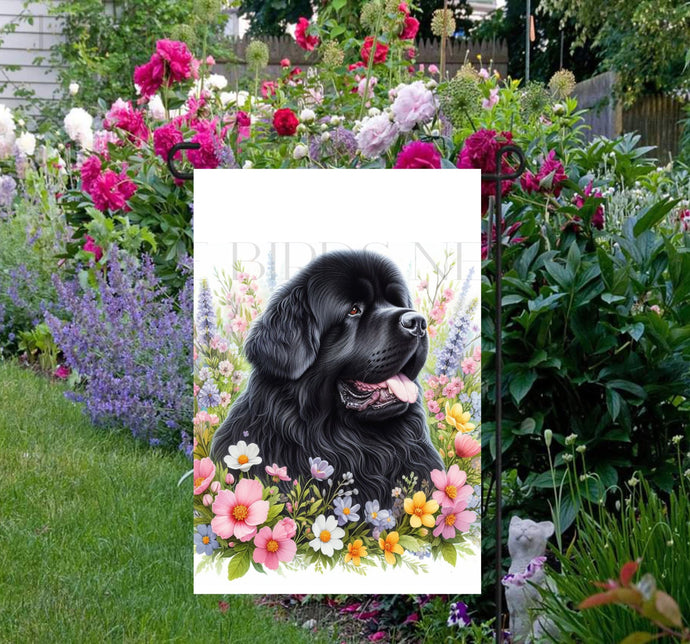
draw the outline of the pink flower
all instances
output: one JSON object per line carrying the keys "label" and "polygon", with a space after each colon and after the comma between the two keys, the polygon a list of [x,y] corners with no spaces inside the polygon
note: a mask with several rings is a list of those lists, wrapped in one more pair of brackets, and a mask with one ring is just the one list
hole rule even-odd
{"label": "pink flower", "polygon": [[408,15],[405,18],[402,31],[399,36],[401,40],[413,40],[416,36],[418,32],[420,24],[418,20]]}
{"label": "pink flower", "polygon": [[479,442],[469,436],[470,435],[457,432],[455,439],[455,447],[456,455],[460,458],[472,458],[481,452],[481,446]]}
{"label": "pink flower", "polygon": [[430,64],[428,68],[429,73],[433,75],[435,75],[439,73],[439,68],[434,64]]}
{"label": "pink flower", "polygon": [[282,58],[280,62],[281,67],[285,68],[290,67],[291,63],[289,59],[287,58]]}
{"label": "pink flower", "polygon": [[480,69],[478,73],[480,77],[484,80],[488,80],[490,76],[488,70],[482,67]]}
{"label": "pink flower", "polygon": [[[289,517],[285,517],[276,524],[276,528],[280,526],[284,529],[287,537],[292,538],[296,535],[297,527],[295,521]],[[289,507],[287,511],[292,511]]]}
{"label": "pink flower", "polygon": [[263,81],[261,85],[261,94],[263,98],[268,98],[275,95],[277,91],[277,83],[273,81]]}
{"label": "pink flower", "polygon": [[444,420],[445,418],[445,412],[443,411],[441,411],[435,415],[435,418],[438,420]]}
{"label": "pink flower", "polygon": [[[593,183],[591,180],[584,190],[584,196],[578,194],[573,198],[573,202],[579,210],[584,206],[586,198],[590,197],[602,199],[603,195],[600,190],[593,190]],[[591,225],[599,230],[603,229],[605,220],[604,217],[604,210],[603,205],[599,204],[591,219]]]}
{"label": "pink flower", "polygon": [[216,132],[216,120],[212,121],[199,121],[196,127],[196,134],[192,137],[191,142],[195,143],[199,143],[201,147],[197,150],[188,150],[188,158],[193,167],[199,169],[213,169],[218,167],[219,161],[217,154],[217,150],[221,144],[220,140]]}
{"label": "pink flower", "polygon": [[[416,81],[410,84],[403,85],[398,88],[396,97],[391,107],[395,120],[401,132],[410,132],[414,127],[422,125],[431,121],[436,113],[437,106],[434,95],[425,85],[423,81]],[[440,168],[440,154],[438,163]]]}
{"label": "pink flower", "polygon": [[465,510],[467,502],[466,498],[457,501],[451,505],[441,506],[441,512],[436,519],[436,527],[433,531],[433,535],[437,538],[440,534],[444,539],[451,539],[456,536],[456,532],[465,532],[469,530],[470,524],[476,520],[476,513],[474,512]]}
{"label": "pink flower", "polygon": [[455,294],[454,293],[453,289],[449,288],[445,288],[443,292],[443,297],[447,300],[452,300]]}
{"label": "pink flower", "polygon": [[434,398],[435,394],[433,390],[429,389],[424,392],[424,399],[428,401]]}
{"label": "pink flower", "polygon": [[[503,145],[512,143],[512,132],[502,132],[498,133],[492,130],[481,129],[466,138],[456,164],[458,168],[474,168],[479,169],[486,174],[496,173],[496,153]],[[487,181],[482,183],[481,191],[482,197],[482,214],[488,209],[489,197],[495,195],[495,182]],[[514,170],[507,161],[504,156],[500,167],[504,174]],[[506,180],[501,183],[501,194],[504,195],[511,189],[512,181]]]}
{"label": "pink flower", "polygon": [[194,58],[184,42],[176,41],[165,39],[157,40],[156,47],[156,52],[166,64],[166,70],[167,84],[171,86],[173,82],[179,82],[193,77],[197,78],[198,62]]}
{"label": "pink flower", "polygon": [[219,494],[217,493],[222,489],[220,481],[213,481],[210,485],[210,491],[215,494]]}
{"label": "pink flower", "polygon": [[135,67],[133,78],[134,82],[139,88],[140,93],[145,97],[150,97],[154,95],[162,85],[164,81],[165,71],[165,65],[163,60],[158,54],[154,53],[149,61],[143,65]]}
{"label": "pink flower", "polygon": [[253,559],[255,563],[262,564],[272,570],[276,570],[281,562],[289,562],[294,558],[297,548],[295,542],[287,537],[286,529],[281,524],[277,524],[272,530],[270,527],[263,527],[254,538],[255,549],[253,553]]}
{"label": "pink flower", "polygon": [[386,631],[378,631],[368,636],[368,640],[372,642],[376,642],[385,639],[386,635]]}
{"label": "pink flower", "polygon": [[230,323],[233,332],[241,334],[247,330],[248,326],[247,321],[243,318],[238,316],[233,319]]}
{"label": "pink flower", "polygon": [[466,472],[459,469],[458,464],[453,464],[446,472],[436,469],[431,471],[430,476],[437,490],[433,492],[432,498],[438,502],[441,506],[454,505],[457,501],[462,500],[466,501],[471,495],[473,491],[472,487],[465,484],[467,477]]}
{"label": "pink flower", "polygon": [[295,30],[295,39],[298,45],[303,49],[310,51],[314,50],[319,43],[319,39],[317,36],[307,35],[307,30],[310,25],[309,20],[303,17],[300,17]]}
{"label": "pink flower", "polygon": [[366,118],[356,138],[358,146],[364,156],[371,159],[375,158],[386,152],[398,135],[398,129],[396,124],[391,122],[387,114],[383,113],[375,116]]}
{"label": "pink flower", "polygon": [[129,211],[130,208],[126,201],[136,192],[137,188],[136,184],[129,178],[124,170],[118,174],[112,170],[107,170],[106,172],[98,176],[92,184],[89,192],[97,209],[104,212],[108,209],[112,211],[120,210]]}
{"label": "pink flower", "polygon": [[71,373],[71,369],[65,365],[58,366],[53,375],[57,378],[62,379],[67,379]]}
{"label": "pink flower", "polygon": [[93,151],[101,155],[106,159],[109,159],[109,154],[108,145],[112,143],[115,144],[119,143],[119,138],[116,133],[105,130],[96,130],[93,135]]}
{"label": "pink flower", "polygon": [[484,98],[482,101],[482,107],[485,109],[492,109],[499,101],[499,88],[490,88],[490,94],[489,98]]}
{"label": "pink flower", "polygon": [[473,374],[476,369],[476,363],[473,358],[470,357],[463,360],[461,364],[461,368],[464,374]]}
{"label": "pink flower", "polygon": [[481,349],[479,346],[475,346],[475,347],[473,351],[473,359],[477,362],[481,362]]}
{"label": "pink flower", "polygon": [[213,501],[213,495],[207,493],[203,495],[202,500],[202,504],[206,507],[212,505]]}
{"label": "pink flower", "polygon": [[[176,144],[184,141],[183,135],[173,122],[170,122],[165,125],[156,129],[153,134],[154,150],[155,154],[159,156],[167,162],[169,150]],[[180,158],[182,152],[178,151],[175,155],[175,159]]]}
{"label": "pink flower", "polygon": [[682,230],[687,232],[690,228],[690,209],[685,209],[680,211],[678,215],[678,219],[680,226]]}
{"label": "pink flower", "polygon": [[536,175],[528,171],[521,178],[520,182],[523,189],[528,193],[537,192],[552,192],[556,198],[561,194],[562,184],[568,178],[561,162],[555,156],[555,150],[551,150],[545,159],[539,171]]}
{"label": "pink flower", "polygon": [[275,463],[271,466],[266,466],[265,469],[266,473],[270,476],[272,476],[274,481],[278,482],[279,480],[284,481],[290,480],[291,477],[287,475],[287,466],[280,467]]}
{"label": "pink flower", "polygon": [[[377,40],[374,55],[374,64],[385,63],[389,49],[389,46]],[[371,51],[374,46],[374,38],[368,35],[365,39],[360,52],[362,60],[368,66]]]}
{"label": "pink flower", "polygon": [[437,401],[433,400],[429,400],[428,403],[428,407],[429,411],[433,414],[437,414],[440,410],[440,407]]}
{"label": "pink flower", "polygon": [[82,190],[88,193],[90,190],[92,185],[101,172],[102,166],[100,158],[96,155],[92,155],[85,160],[81,165],[80,172],[82,183]]}
{"label": "pink flower", "polygon": [[405,145],[397,156],[394,169],[441,169],[441,156],[433,143],[414,140]]}
{"label": "pink flower", "polygon": [[211,459],[207,457],[198,460],[194,460],[193,468],[194,484],[194,496],[203,493],[209,486],[213,480],[216,471],[216,467]]}
{"label": "pink flower", "polygon": [[408,14],[409,16],[409,8],[406,2],[401,2],[398,6],[398,11],[399,11],[407,16]]}
{"label": "pink flower", "polygon": [[373,76],[368,79],[368,84],[366,76],[360,80],[358,84],[357,91],[358,95],[364,97],[365,91],[367,91],[367,98],[373,98],[374,94],[374,88],[378,82],[378,78]]}
{"label": "pink flower", "polygon": [[95,244],[95,239],[88,235],[85,235],[85,242],[82,249],[86,252],[93,253],[95,261],[99,262],[103,255],[103,249],[99,246]]}
{"label": "pink flower", "polygon": [[257,532],[256,527],[265,521],[268,515],[269,503],[261,499],[263,490],[260,482],[254,479],[243,479],[238,482],[234,492],[229,490],[221,490],[212,506],[212,510],[215,515],[211,523],[213,531],[223,539],[228,539],[234,536],[244,542],[250,540]]}
{"label": "pink flower", "polygon": [[232,485],[234,482],[234,476],[230,473],[229,472],[226,476],[225,481],[227,485]]}
{"label": "pink flower", "polygon": [[144,121],[144,117],[142,112],[134,110],[130,101],[125,102],[119,97],[105,115],[104,125],[107,129],[111,130],[116,127],[128,133],[128,139],[133,143],[139,147],[148,140],[149,135],[149,131]]}

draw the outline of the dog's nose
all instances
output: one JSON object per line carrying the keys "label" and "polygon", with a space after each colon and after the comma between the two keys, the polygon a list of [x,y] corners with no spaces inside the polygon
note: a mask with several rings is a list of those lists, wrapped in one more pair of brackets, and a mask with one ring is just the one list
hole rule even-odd
{"label": "dog's nose", "polygon": [[424,336],[426,332],[426,321],[423,315],[414,311],[410,311],[403,314],[400,319],[400,325],[412,335],[420,337]]}

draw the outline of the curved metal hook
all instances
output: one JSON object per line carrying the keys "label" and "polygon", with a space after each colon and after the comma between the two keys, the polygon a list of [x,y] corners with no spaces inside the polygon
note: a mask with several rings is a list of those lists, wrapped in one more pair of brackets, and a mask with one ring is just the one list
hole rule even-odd
{"label": "curved metal hook", "polygon": [[[507,144],[498,149],[496,153],[496,166],[497,172],[494,174],[482,174],[481,181],[496,181],[513,180],[521,176],[525,169],[526,163],[525,155],[521,148],[513,144]],[[518,168],[507,174],[500,173],[502,157],[513,153],[518,159]]]}
{"label": "curved metal hook", "polygon": [[181,172],[174,166],[174,157],[177,152],[181,150],[199,149],[201,147],[199,143],[186,142],[182,142],[173,145],[170,149],[168,153],[166,162],[169,170],[174,177],[183,180],[191,180],[193,177],[193,173],[189,172]]}

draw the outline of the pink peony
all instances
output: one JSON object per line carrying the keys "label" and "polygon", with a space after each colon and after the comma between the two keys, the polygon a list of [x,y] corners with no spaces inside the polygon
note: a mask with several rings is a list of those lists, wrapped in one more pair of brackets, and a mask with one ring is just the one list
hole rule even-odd
{"label": "pink peony", "polygon": [[71,369],[65,365],[58,366],[53,375],[57,378],[62,379],[67,379],[71,373]]}
{"label": "pink peony", "polygon": [[[296,535],[297,527],[295,521],[289,517],[285,517],[279,521],[276,525],[276,527],[281,526],[285,531],[288,538],[292,538]],[[288,508],[288,512],[291,512],[291,508]]]}
{"label": "pink peony", "polygon": [[119,97],[105,115],[104,126],[108,129],[118,128],[128,133],[128,139],[138,147],[148,140],[149,135],[149,131],[145,124],[143,113],[133,109],[132,105],[130,101],[125,102]]}
{"label": "pink peony", "polygon": [[156,42],[156,53],[166,62],[166,75],[168,85],[188,79],[192,77],[197,79],[198,73],[198,61],[195,61],[185,42],[175,41],[166,39],[162,39]]}
{"label": "pink peony", "polygon": [[681,230],[687,232],[690,228],[690,209],[684,209],[679,212],[678,216],[678,220]]}
{"label": "pink peony", "polygon": [[481,446],[479,442],[469,436],[470,435],[457,432],[455,439],[455,447],[456,455],[460,458],[472,458],[481,452]]}
{"label": "pink peony", "polygon": [[556,157],[555,150],[550,150],[538,173],[535,175],[529,171],[524,174],[520,181],[522,187],[527,193],[538,192],[548,192],[553,193],[555,197],[559,196],[561,192],[563,183],[568,178],[561,162]]}
{"label": "pink peony", "polygon": [[194,460],[193,466],[194,488],[194,495],[202,494],[209,486],[213,480],[216,472],[216,468],[213,462],[210,458],[206,457],[199,460]]}
{"label": "pink peony", "polygon": [[261,85],[261,94],[263,98],[268,98],[276,95],[278,84],[274,81],[263,81]]}
{"label": "pink peony", "polygon": [[303,17],[300,17],[295,30],[295,39],[298,45],[303,49],[310,51],[314,50],[319,43],[319,39],[317,36],[307,35],[307,30],[310,25],[309,20]]}
{"label": "pink peony", "polygon": [[433,143],[414,140],[405,145],[396,158],[395,169],[441,169],[441,156]]}
{"label": "pink peony", "polygon": [[[503,145],[512,143],[512,132],[497,133],[493,130],[481,129],[466,138],[456,164],[458,168],[474,168],[479,169],[486,174],[492,174],[496,172],[496,153]],[[482,198],[482,214],[488,209],[489,197],[495,195],[495,182],[491,181],[482,182],[481,190]],[[500,194],[504,195],[511,189],[512,181],[507,180],[502,182]],[[513,169],[504,157],[501,166],[502,173],[510,173]]]}
{"label": "pink peony", "polygon": [[399,86],[397,90],[397,95],[391,109],[397,124],[401,132],[410,132],[413,128],[427,123],[433,119],[436,113],[437,106],[433,93],[427,89],[422,81],[416,81],[410,84]]}
{"label": "pink peony", "polygon": [[420,24],[418,20],[411,16],[407,15],[404,20],[403,29],[399,37],[403,40],[413,40],[416,36],[418,32]]}
{"label": "pink peony", "polygon": [[134,82],[139,88],[141,95],[145,97],[150,97],[154,95],[163,84],[165,75],[165,64],[162,58],[155,52],[149,61],[143,65],[135,67],[133,78]]}
{"label": "pink peony", "polygon": [[82,183],[82,190],[88,193],[96,179],[100,176],[102,167],[101,159],[96,155],[92,155],[85,160],[81,165],[80,172]]}
{"label": "pink peony", "polygon": [[216,122],[215,121],[199,121],[196,127],[196,133],[191,140],[192,143],[199,143],[201,147],[197,150],[188,150],[188,158],[193,167],[199,169],[212,169],[217,168],[220,162],[216,152],[221,147],[221,142],[215,130]]}
{"label": "pink peony", "polygon": [[93,253],[96,262],[100,261],[103,255],[103,249],[99,246],[95,244],[94,238],[88,235],[85,235],[85,242],[82,249],[86,252]]}
{"label": "pink peony", "polygon": [[398,135],[399,130],[396,124],[390,120],[387,114],[383,113],[373,117],[369,117],[365,119],[359,132],[356,137],[357,144],[363,155],[368,158],[375,158],[386,152]]}
{"label": "pink peony", "polygon": [[427,405],[429,410],[432,414],[436,414],[440,412],[440,407],[437,401],[435,400],[429,400]]}
{"label": "pink peony", "polygon": [[254,538],[255,549],[253,553],[253,559],[255,563],[262,564],[272,570],[276,570],[281,562],[289,562],[294,558],[297,548],[295,542],[287,536],[286,529],[279,523],[272,529],[269,527],[263,527]]}
{"label": "pink peony", "polygon": [[263,489],[260,482],[254,479],[243,479],[238,482],[234,492],[229,490],[221,490],[212,506],[212,510],[215,515],[211,523],[212,530],[223,539],[228,539],[234,536],[245,542],[253,538],[257,531],[256,527],[266,520],[268,514],[269,502],[262,500]]}
{"label": "pink peony", "polygon": [[296,133],[299,121],[295,113],[289,108],[282,108],[275,111],[273,118],[273,126],[279,136],[291,136]]}
{"label": "pink peony", "polygon": [[281,67],[284,68],[290,67],[291,63],[289,59],[287,58],[282,58],[280,62]]}
{"label": "pink peony", "polygon": [[[154,149],[155,154],[159,156],[167,162],[169,150],[176,144],[184,141],[184,136],[176,126],[171,122],[165,125],[160,127],[155,130],[153,135]],[[174,159],[180,159],[181,153],[179,150],[175,155]]]}
{"label": "pink peony", "polygon": [[473,491],[472,487],[465,484],[467,477],[466,472],[460,470],[458,464],[453,464],[446,472],[436,469],[431,471],[430,476],[437,490],[433,492],[432,498],[438,502],[441,506],[454,505],[457,501],[462,500],[466,501],[471,495]]}
{"label": "pink peony", "polygon": [[118,174],[112,170],[108,170],[97,177],[92,184],[89,192],[94,202],[94,206],[99,210],[104,212],[108,209],[114,211],[119,210],[130,211],[127,201],[137,190],[136,184],[129,178],[124,170]]}
{"label": "pink peony", "polygon": [[432,531],[435,537],[441,536],[445,539],[451,539],[455,537],[457,532],[465,532],[469,530],[470,524],[474,522],[477,518],[475,512],[465,510],[468,499],[461,499],[451,505],[442,506],[441,512],[436,519],[436,528]]}
{"label": "pink peony", "polygon": [[[389,49],[389,46],[377,40],[374,55],[374,64],[385,63]],[[367,66],[369,62],[369,57],[374,44],[374,39],[371,35],[365,38],[365,39],[360,52],[362,60]]]}
{"label": "pink peony", "polygon": [[[580,210],[584,205],[586,198],[591,197],[602,199],[603,195],[600,190],[593,190],[593,182],[590,180],[584,191],[584,196],[578,194],[573,198],[573,202]],[[591,225],[599,230],[604,229],[604,210],[603,205],[599,204],[591,219]]]}

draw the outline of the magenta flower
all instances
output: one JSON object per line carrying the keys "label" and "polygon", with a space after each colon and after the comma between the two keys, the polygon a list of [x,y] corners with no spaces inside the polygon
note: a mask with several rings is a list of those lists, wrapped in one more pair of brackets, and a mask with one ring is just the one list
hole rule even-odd
{"label": "magenta flower", "polygon": [[134,110],[130,101],[124,101],[119,97],[106,114],[104,121],[104,126],[108,129],[112,129],[116,127],[128,133],[128,139],[138,147],[148,140],[149,135],[149,131],[144,121],[144,117],[142,112]]}
{"label": "magenta flower", "polygon": [[254,538],[255,549],[253,553],[253,559],[255,563],[262,564],[271,570],[275,570],[279,567],[279,562],[289,562],[294,558],[297,548],[295,542],[287,536],[286,530],[281,524],[277,524],[272,530],[270,527],[263,527]]}
{"label": "magenta flower", "polygon": [[94,254],[94,258],[96,262],[100,261],[103,255],[103,249],[99,246],[95,244],[95,239],[88,235],[85,235],[85,242],[82,248],[85,252],[89,252]]}
{"label": "magenta flower", "polygon": [[145,97],[154,95],[164,83],[169,86],[176,82],[184,81],[192,77],[197,79],[199,62],[196,61],[184,42],[162,39],[156,42],[156,50],[147,63],[134,69],[134,82],[139,86],[141,94]]}
{"label": "magenta flower", "polygon": [[[584,195],[577,194],[573,199],[573,203],[580,209],[584,206],[586,199],[590,197],[599,198],[603,198],[603,195],[600,190],[593,190],[593,181],[590,181],[584,190]],[[604,214],[604,210],[603,205],[599,204],[591,219],[591,225],[599,230],[603,230],[605,221]],[[576,227],[576,233],[578,228]]]}
{"label": "magenta flower", "polygon": [[[159,156],[167,162],[169,150],[176,144],[184,141],[183,135],[173,122],[171,122],[155,130],[153,135],[154,149],[155,154]],[[174,158],[177,159],[182,155],[178,150]]]}
{"label": "magenta flower", "polygon": [[482,107],[488,110],[492,109],[499,101],[499,88],[490,88],[490,94],[489,98],[484,98],[482,101]]}
{"label": "magenta flower", "polygon": [[523,189],[528,193],[537,192],[552,192],[556,198],[560,195],[563,183],[568,179],[561,161],[556,158],[555,150],[550,150],[543,163],[539,171],[536,175],[528,171],[521,177],[520,182]]}
{"label": "magenta flower", "polygon": [[441,169],[441,156],[433,143],[419,141],[415,140],[404,146],[398,155],[394,168],[397,169]]}
{"label": "magenta flower", "polygon": [[238,482],[234,492],[229,490],[221,490],[212,506],[212,510],[216,516],[212,520],[211,525],[214,532],[223,538],[228,539],[234,536],[244,542],[253,538],[257,531],[256,527],[266,520],[268,514],[269,502],[262,500],[263,489],[260,482],[254,479],[243,479]]}
{"label": "magenta flower", "polygon": [[209,486],[213,480],[216,470],[216,468],[213,462],[210,458],[206,457],[199,460],[194,460],[193,468],[194,486],[194,495],[202,494]]}
{"label": "magenta flower", "polygon": [[444,539],[451,539],[456,536],[456,532],[465,532],[469,530],[470,524],[476,520],[476,513],[474,512],[465,510],[467,503],[467,499],[461,499],[451,505],[441,507],[441,512],[436,519],[436,527],[433,531],[433,535],[437,538],[440,534]]}
{"label": "magenta flower", "polygon": [[80,172],[82,183],[82,190],[88,193],[95,180],[100,176],[102,167],[101,159],[96,155],[92,155],[85,160],[81,165]]}
{"label": "magenta flower", "polygon": [[266,466],[265,470],[268,475],[272,477],[275,482],[282,481],[288,481],[291,477],[287,475],[287,466],[280,467],[275,463],[273,463],[272,466]]}
{"label": "magenta flower", "polygon": [[58,366],[53,375],[57,378],[62,379],[67,379],[71,373],[71,369],[65,365]]}
{"label": "magenta flower", "polygon": [[200,144],[200,150],[188,150],[188,158],[190,162],[195,168],[200,169],[206,168],[211,169],[217,168],[220,162],[216,151],[222,146],[220,140],[216,132],[216,122],[215,121],[199,121],[195,128],[197,133],[192,137],[191,142]]}
{"label": "magenta flower", "polygon": [[471,486],[465,485],[467,477],[466,472],[459,469],[458,464],[453,464],[447,472],[436,469],[431,471],[430,476],[437,490],[433,492],[432,498],[439,503],[442,507],[449,506],[453,506],[459,501],[467,502],[473,491]]}
{"label": "magenta flower", "polygon": [[96,178],[91,186],[89,193],[94,201],[94,206],[99,210],[104,212],[109,209],[113,211],[120,210],[130,211],[130,208],[126,201],[136,192],[137,188],[136,184],[129,178],[124,170],[118,174],[112,170],[108,170]]}

